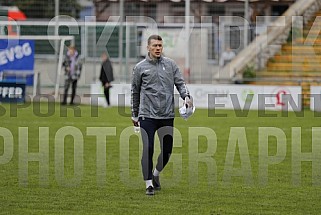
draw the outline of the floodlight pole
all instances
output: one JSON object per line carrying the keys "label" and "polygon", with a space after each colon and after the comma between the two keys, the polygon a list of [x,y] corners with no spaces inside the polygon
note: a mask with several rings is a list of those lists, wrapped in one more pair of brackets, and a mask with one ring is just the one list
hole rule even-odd
{"label": "floodlight pole", "polygon": [[[122,65],[123,57],[123,30],[124,14],[124,0],[120,0],[119,10],[120,18],[119,35],[119,53],[119,74],[122,75],[123,71]],[[126,76],[127,75],[124,75],[124,80]]]}
{"label": "floodlight pole", "polygon": [[244,8],[244,20],[245,18],[244,25],[244,47],[245,45],[244,49],[248,44],[248,30],[247,26],[248,28],[249,18],[249,0],[245,0],[244,5],[245,3]]}
{"label": "floodlight pole", "polygon": [[186,44],[185,61],[185,70],[184,68],[185,77],[188,79],[186,80],[189,84],[190,80],[190,46],[189,42],[190,32],[190,0],[185,0],[185,40]]}

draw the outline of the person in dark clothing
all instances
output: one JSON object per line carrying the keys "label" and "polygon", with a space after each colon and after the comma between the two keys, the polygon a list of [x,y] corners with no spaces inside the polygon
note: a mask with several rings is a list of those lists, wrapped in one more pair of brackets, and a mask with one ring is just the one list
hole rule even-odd
{"label": "person in dark clothing", "polygon": [[111,82],[114,81],[113,70],[112,64],[106,52],[101,55],[102,63],[101,70],[99,80],[101,81],[102,85],[104,88],[104,93],[107,103],[108,106],[110,106],[110,100],[109,91],[111,87],[112,87]]}
{"label": "person in dark clothing", "polygon": [[63,63],[63,67],[65,68],[65,75],[64,92],[62,105],[66,105],[67,101],[68,91],[71,84],[72,86],[72,92],[70,104],[72,105],[74,103],[74,99],[76,94],[77,83],[80,77],[82,68],[82,62],[81,58],[76,49],[74,46],[69,46],[68,50]]}

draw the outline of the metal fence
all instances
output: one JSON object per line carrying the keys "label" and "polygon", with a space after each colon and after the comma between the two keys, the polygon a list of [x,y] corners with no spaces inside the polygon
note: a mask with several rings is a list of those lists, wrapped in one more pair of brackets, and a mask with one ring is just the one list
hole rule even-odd
{"label": "metal fence", "polygon": [[[15,29],[15,34],[20,35],[37,36],[56,35],[54,34],[74,36],[75,40],[75,45],[87,64],[86,80],[82,84],[87,85],[98,77],[100,57],[101,53],[107,51],[114,65],[116,73],[116,81],[121,82],[129,82],[132,68],[142,57],[146,48],[146,39],[143,38],[144,32],[151,33],[156,31],[160,32],[164,37],[164,53],[168,53],[170,42],[174,47],[174,52],[168,56],[175,59],[184,73],[185,52],[184,32],[184,24],[169,23],[151,27],[148,23],[139,23],[131,21],[125,21],[124,23],[112,22],[77,21],[67,16],[68,21],[24,21],[16,22],[0,21],[0,31],[2,35],[6,35],[10,34],[9,29]],[[223,22],[219,25],[209,22],[200,24],[193,23],[192,28],[191,35],[189,35],[190,57],[191,67],[188,82],[193,83],[210,83],[214,80],[219,69],[218,62],[224,47],[230,47],[237,53],[241,51],[245,46],[244,39],[244,26],[236,22]],[[36,63],[35,67],[42,71],[51,68],[50,70],[57,71],[53,68],[56,61],[57,57],[56,53],[59,49],[55,41],[47,40],[35,40],[35,51]],[[42,83],[49,86],[52,83],[43,78]],[[120,38],[120,28],[123,28],[123,34]],[[248,35],[253,35],[250,26]],[[70,44],[67,41],[65,48]]]}
{"label": "metal fence", "polygon": [[[119,22],[89,22],[75,21],[70,22],[58,21],[58,35],[71,35],[75,36],[75,45],[77,46],[84,57],[98,57],[97,53],[101,53],[105,47],[112,58],[119,58],[119,35],[121,26]],[[243,48],[244,44],[242,44],[243,27],[239,24],[229,25],[223,24],[223,28],[214,23],[205,23],[201,24],[194,24],[194,29],[202,28],[207,30],[208,38],[208,60],[217,60],[222,50],[222,46],[229,46],[237,52]],[[0,21],[0,35],[9,35],[8,26],[15,29],[14,34],[21,35],[45,35],[54,35],[57,24],[55,21],[33,21],[13,22],[9,25],[7,21]],[[126,56],[126,51],[129,51],[130,58],[139,57],[139,51],[137,47],[141,45],[140,40],[143,29],[148,28],[148,23],[125,23],[123,33],[123,54],[122,58]],[[37,57],[46,57],[55,54],[55,47],[48,41],[36,41],[36,53]],[[171,29],[175,28],[180,29],[184,28],[184,24],[169,24],[158,25],[159,28],[167,28]],[[249,27],[250,39],[253,38],[253,28]],[[128,45],[130,48],[126,49]]]}

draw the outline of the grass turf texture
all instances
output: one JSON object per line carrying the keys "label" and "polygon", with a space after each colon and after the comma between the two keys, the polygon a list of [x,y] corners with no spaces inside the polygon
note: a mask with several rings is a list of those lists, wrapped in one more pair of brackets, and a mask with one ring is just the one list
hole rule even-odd
{"label": "grass turf texture", "polygon": [[[290,112],[288,117],[282,116],[280,112],[267,112],[263,114],[276,114],[269,117],[256,111],[250,111],[246,117],[239,117],[239,113],[229,110],[217,110],[215,114],[227,114],[221,117],[214,116],[212,111],[198,109],[187,122],[178,117],[174,120],[176,129],[173,154],[171,161],[161,175],[162,190],[152,197],[145,196],[140,167],[140,150],[138,137],[134,135],[127,138],[130,134],[134,134],[129,116],[123,116],[119,108],[98,108],[97,113],[89,106],[79,106],[81,117],[75,117],[73,109],[67,108],[67,116],[62,116],[66,107],[54,106],[55,111],[47,116],[40,116],[39,111],[44,115],[48,112],[48,105],[44,103],[36,103],[25,108],[17,109],[17,117],[9,104],[0,104],[1,128],[9,130],[13,136],[14,142],[13,155],[9,162],[0,165],[0,213],[19,214],[144,214],[152,213],[203,214],[319,214],[321,210],[320,200],[321,186],[312,186],[312,162],[302,162],[300,186],[292,185],[292,156],[291,152],[292,134],[292,127],[302,127],[302,152],[311,152],[312,144],[312,127],[321,127],[320,118],[310,111],[303,111],[304,117],[300,117]],[[55,160],[55,141],[57,132],[64,128],[81,131],[83,142],[83,173],[79,175],[73,184],[67,186],[57,180]],[[49,178],[47,186],[39,186],[39,162],[29,161],[27,183],[23,185],[23,178],[19,174],[19,141],[19,127],[28,127],[29,153],[39,151],[39,127],[49,127]],[[260,186],[259,169],[259,140],[258,133],[259,127],[274,127],[283,131],[286,137],[286,157],[278,164],[271,164],[268,169],[268,183],[264,186]],[[246,133],[246,142],[250,163],[252,183],[240,176],[232,176],[230,182],[225,176],[229,174],[227,166],[229,162],[227,150],[231,136],[230,132],[233,127],[242,127]],[[89,127],[115,127],[116,135],[106,137],[106,152],[98,152],[106,155],[106,178],[97,175],[97,151],[96,136],[86,134]],[[197,170],[190,151],[197,143],[198,153],[205,153],[215,140],[197,136],[188,129],[201,126],[200,132],[213,130],[217,137],[217,150],[205,158],[211,161],[215,160],[216,165],[208,167],[205,162],[199,162]],[[66,136],[64,146],[64,176],[66,181],[73,179],[75,158],[78,162],[79,157],[74,158],[73,138]],[[273,156],[278,152],[276,138],[271,137],[269,140],[268,155]],[[232,166],[237,169],[249,164],[241,163],[239,148],[237,146]],[[4,138],[0,136],[0,157],[4,152]],[[154,159],[159,151],[159,143],[156,142]],[[126,160],[126,147],[129,147],[129,158]],[[97,185],[97,178],[103,179],[103,184]],[[123,112],[129,113],[129,108]],[[183,141],[179,143],[180,136]],[[130,178],[126,178],[127,172]]]}

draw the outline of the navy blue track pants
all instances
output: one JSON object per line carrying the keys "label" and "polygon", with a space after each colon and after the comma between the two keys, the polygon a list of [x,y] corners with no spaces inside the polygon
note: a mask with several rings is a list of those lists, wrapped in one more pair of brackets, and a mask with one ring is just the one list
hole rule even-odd
{"label": "navy blue track pants", "polygon": [[157,132],[160,142],[161,153],[158,157],[156,169],[161,172],[168,162],[172,152],[173,144],[173,125],[174,119],[161,119],[143,118],[139,119],[143,144],[143,151],[141,163],[144,180],[152,180],[153,163],[154,145],[155,133]]}

